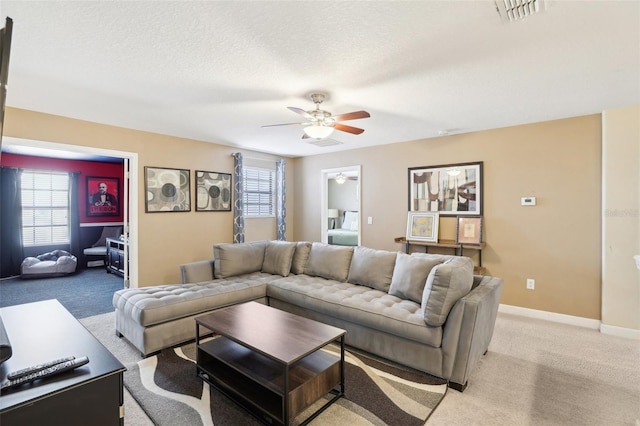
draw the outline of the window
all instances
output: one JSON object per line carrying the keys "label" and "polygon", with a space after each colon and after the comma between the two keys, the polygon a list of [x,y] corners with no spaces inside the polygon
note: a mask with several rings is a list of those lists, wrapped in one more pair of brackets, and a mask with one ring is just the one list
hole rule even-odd
{"label": "window", "polygon": [[244,169],[243,196],[243,216],[248,217],[275,216],[275,211],[274,203],[275,195],[274,193],[275,189],[275,171],[269,169],[246,167]]}
{"label": "window", "polygon": [[69,177],[67,173],[51,171],[32,171],[23,171],[21,181],[23,241],[23,246],[30,246],[69,243]]}

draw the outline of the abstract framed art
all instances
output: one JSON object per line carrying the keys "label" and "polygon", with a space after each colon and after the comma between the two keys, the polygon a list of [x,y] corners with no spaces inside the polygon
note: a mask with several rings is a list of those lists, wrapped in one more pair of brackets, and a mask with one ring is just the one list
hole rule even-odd
{"label": "abstract framed art", "polygon": [[444,216],[477,216],[482,214],[483,196],[483,162],[453,164],[434,166],[413,167],[408,169],[409,196],[408,205],[408,211],[432,211]]}
{"label": "abstract framed art", "polygon": [[177,169],[157,167],[145,167],[145,191],[146,195],[145,206],[145,212],[149,213],[172,212],[187,212],[191,210],[190,196],[190,171],[183,169]]}
{"label": "abstract framed art", "polygon": [[195,173],[196,199],[196,211],[231,211],[231,174],[196,170]]}
{"label": "abstract framed art", "polygon": [[438,242],[439,216],[438,212],[408,212],[406,236],[406,240],[409,241]]}

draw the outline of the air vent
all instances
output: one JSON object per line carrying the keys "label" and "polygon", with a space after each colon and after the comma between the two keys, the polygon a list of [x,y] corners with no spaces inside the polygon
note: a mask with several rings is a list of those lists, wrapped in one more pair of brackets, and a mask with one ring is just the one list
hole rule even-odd
{"label": "air vent", "polygon": [[544,0],[496,0],[495,2],[496,8],[503,22],[514,22],[544,11]]}
{"label": "air vent", "polygon": [[325,139],[318,140],[314,139],[308,142],[310,144],[320,147],[324,147],[336,145],[343,144],[342,142],[335,140],[327,138]]}

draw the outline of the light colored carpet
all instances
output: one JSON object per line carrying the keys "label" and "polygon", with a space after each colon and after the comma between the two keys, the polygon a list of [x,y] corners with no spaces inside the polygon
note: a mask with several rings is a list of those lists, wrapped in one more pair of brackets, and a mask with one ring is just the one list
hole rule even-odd
{"label": "light colored carpet", "polygon": [[[450,390],[429,419],[427,425],[582,425],[621,425],[640,426],[640,341],[604,335],[595,330],[499,313],[492,342],[487,355],[483,357],[470,379],[468,388],[462,393]],[[99,333],[98,337],[125,364],[140,360],[140,355],[124,341],[117,338],[113,327],[100,327],[106,322],[113,324],[113,312],[80,320],[92,332]],[[135,401],[127,396],[125,400],[125,424],[129,426],[145,426],[153,424],[140,409]]]}

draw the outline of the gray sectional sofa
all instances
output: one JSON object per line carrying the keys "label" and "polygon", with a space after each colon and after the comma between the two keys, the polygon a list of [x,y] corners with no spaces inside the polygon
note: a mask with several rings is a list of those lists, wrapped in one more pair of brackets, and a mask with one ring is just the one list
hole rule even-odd
{"label": "gray sectional sofa", "polygon": [[259,301],[271,306],[347,330],[345,342],[354,347],[448,380],[450,387],[463,391],[478,359],[486,352],[493,333],[503,282],[502,278],[473,275],[473,262],[467,257],[417,253],[409,254],[361,247],[350,247],[304,242],[260,241],[240,244],[214,244],[214,259],[181,265],[182,284],[119,290],[114,294],[113,303],[116,310],[116,333],[127,338],[144,355],[196,338],[195,316],[223,307],[249,301]]}

